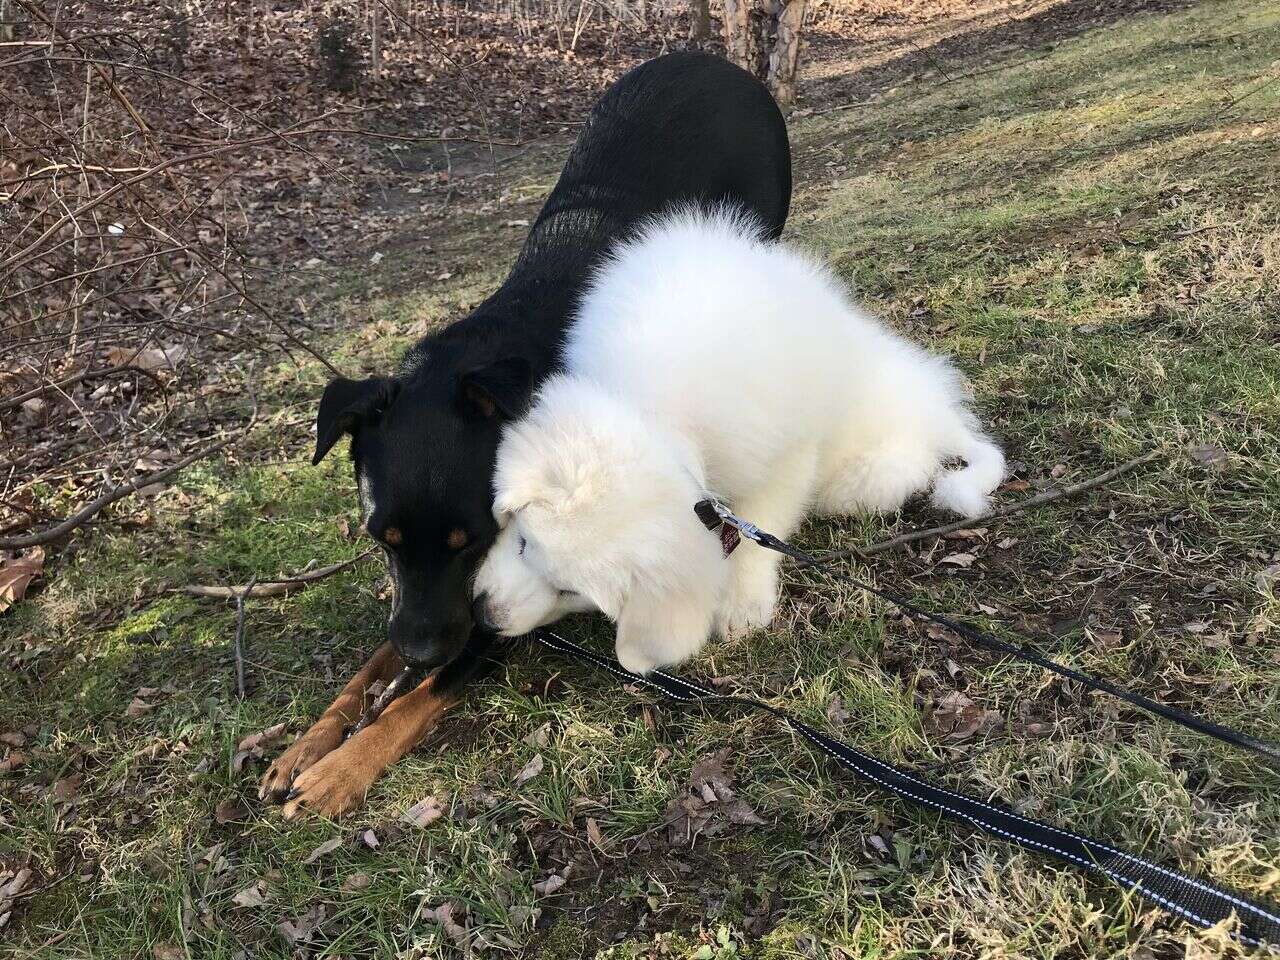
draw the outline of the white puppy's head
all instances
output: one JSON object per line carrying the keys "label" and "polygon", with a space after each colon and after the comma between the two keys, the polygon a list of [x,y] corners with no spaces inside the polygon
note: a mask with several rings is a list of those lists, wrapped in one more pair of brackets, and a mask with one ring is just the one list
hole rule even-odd
{"label": "white puppy's head", "polygon": [[478,617],[502,634],[514,637],[577,610],[598,609],[617,622],[617,657],[625,668],[641,673],[688,658],[705,644],[728,571],[719,539],[694,516],[693,505],[704,496],[695,474],[697,460],[674,440],[597,386],[563,376],[547,382],[529,416],[507,427],[496,456],[494,511],[502,530],[480,568],[474,585]]}

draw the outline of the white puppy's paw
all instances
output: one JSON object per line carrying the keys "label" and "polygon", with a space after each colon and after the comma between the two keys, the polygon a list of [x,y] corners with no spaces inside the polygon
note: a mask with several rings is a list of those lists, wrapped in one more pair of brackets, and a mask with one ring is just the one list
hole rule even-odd
{"label": "white puppy's paw", "polygon": [[715,628],[717,633],[726,638],[742,636],[767,627],[773,620],[778,594],[778,578],[776,564],[745,564],[734,572],[722,603],[716,615]]}
{"label": "white puppy's paw", "polygon": [[615,650],[616,657],[620,665],[625,669],[636,674],[645,675],[662,665],[650,649],[638,645],[621,642],[616,645]]}

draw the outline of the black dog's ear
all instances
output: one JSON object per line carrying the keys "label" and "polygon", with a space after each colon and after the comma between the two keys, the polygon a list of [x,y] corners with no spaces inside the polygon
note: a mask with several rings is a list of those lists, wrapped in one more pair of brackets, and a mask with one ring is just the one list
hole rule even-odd
{"label": "black dog's ear", "polygon": [[329,381],[321,398],[316,421],[316,447],[312,463],[318,464],[344,433],[354,434],[361,424],[390,402],[394,394],[394,381],[386,378],[369,378],[357,381],[339,377]]}
{"label": "black dog's ear", "polygon": [[532,370],[528,361],[518,357],[508,357],[472,371],[462,377],[460,384],[460,403],[465,411],[485,419],[500,417],[507,420],[517,418],[527,405],[532,387]]}

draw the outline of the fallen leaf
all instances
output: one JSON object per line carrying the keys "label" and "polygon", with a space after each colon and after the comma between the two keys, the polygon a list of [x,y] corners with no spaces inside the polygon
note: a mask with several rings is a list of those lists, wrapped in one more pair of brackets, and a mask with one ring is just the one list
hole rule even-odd
{"label": "fallen leaf", "polygon": [[544,760],[541,754],[536,754],[516,775],[514,779],[514,784],[518,786],[532,779],[540,774],[544,767]]}
{"label": "fallen leaf", "polygon": [[154,704],[148,703],[140,697],[134,697],[126,708],[125,712],[125,716],[131,718],[136,718],[144,715],[154,709]]}
{"label": "fallen leaf", "polygon": [[1195,462],[1219,471],[1225,468],[1228,462],[1228,454],[1222,447],[1211,444],[1196,444],[1187,447],[1187,454]]}
{"label": "fallen leaf", "polygon": [[32,581],[43,572],[45,553],[42,547],[37,547],[24,555],[13,559],[0,559],[0,614],[24,598]]}
{"label": "fallen leaf", "polygon": [[26,736],[22,732],[16,731],[9,731],[11,732],[0,733],[0,744],[19,748],[25,746],[26,740]]}
{"label": "fallen leaf", "polygon": [[712,800],[730,800],[735,796],[731,788],[732,777],[726,770],[724,764],[728,756],[728,750],[722,750],[698,759],[692,767],[689,779],[689,785],[700,792],[708,786],[713,792]]}
{"label": "fallen leaf", "polygon": [[245,820],[250,815],[250,811],[238,797],[223,799],[216,807],[214,813],[214,820],[218,825]]}
{"label": "fallen leaf", "polygon": [[854,715],[846,708],[842,698],[837,696],[832,699],[828,706],[826,713],[829,721],[836,727],[843,727],[850,718]]}
{"label": "fallen leaf", "polygon": [[731,823],[742,825],[763,825],[767,822],[759,817],[745,800],[738,798],[724,805],[722,811]]}
{"label": "fallen leaf", "polygon": [[952,565],[966,569],[972,566],[977,558],[974,554],[963,552],[959,552],[942,557],[939,563]]}
{"label": "fallen leaf", "polygon": [[57,780],[51,789],[51,795],[54,802],[65,803],[74,800],[78,793],[83,776],[77,774]]}
{"label": "fallen leaf", "polygon": [[359,840],[369,849],[375,849],[380,845],[380,841],[373,829],[365,829],[359,836]]}
{"label": "fallen leaf", "polygon": [[547,896],[554,894],[564,886],[567,882],[565,878],[558,874],[552,874],[544,880],[533,884],[534,892],[540,895]]}
{"label": "fallen leaf", "polygon": [[[1265,594],[1272,592],[1276,583],[1280,578],[1280,563],[1270,565],[1255,574],[1254,582],[1258,592]],[[0,741],[9,742],[4,740],[4,735],[0,735]],[[21,746],[21,743],[13,745]]]}
{"label": "fallen leaf", "polygon": [[232,759],[232,768],[234,772],[241,772],[248,761],[263,758],[266,749],[272,748],[282,740],[285,734],[286,724],[280,723],[261,731],[244,737],[240,742]]}
{"label": "fallen leaf", "polygon": [[952,690],[947,693],[934,706],[927,718],[926,725],[932,732],[953,743],[962,742],[971,738],[981,729],[988,719],[988,711],[978,706],[960,691]]}
{"label": "fallen leaf", "polygon": [[604,837],[597,821],[593,818],[587,818],[585,826],[586,832],[589,842],[601,852],[606,852],[606,845]]}
{"label": "fallen leaf", "polygon": [[305,943],[311,940],[316,930],[325,919],[327,915],[327,909],[322,903],[309,909],[307,913],[290,921],[283,921],[277,924],[276,929],[290,945]]}
{"label": "fallen leaf", "polygon": [[348,877],[341,885],[342,892],[352,893],[365,889],[371,885],[371,879],[370,875],[364,872],[357,872]]}
{"label": "fallen leaf", "polygon": [[539,749],[547,747],[550,741],[551,723],[546,723],[532,733],[525,737],[523,742],[527,745]]}
{"label": "fallen leaf", "polygon": [[467,938],[466,928],[455,919],[455,914],[465,917],[465,911],[456,908],[453,903],[445,903],[431,910],[424,911],[423,916],[441,925],[447,935],[457,944],[462,944],[466,942]]}
{"label": "fallen leaf", "polygon": [[401,821],[420,828],[425,828],[444,815],[445,809],[439,800],[433,796],[428,796],[411,807],[402,815]]}
{"label": "fallen leaf", "polygon": [[235,894],[232,900],[237,906],[248,908],[258,907],[266,904],[269,898],[265,882],[259,880]]}
{"label": "fallen leaf", "polygon": [[155,945],[152,950],[153,960],[185,960],[187,954],[183,948],[172,943],[164,942]]}
{"label": "fallen leaf", "polygon": [[11,749],[2,761],[0,759],[0,774],[11,772],[20,768],[25,764],[26,759],[25,754],[20,751],[15,749]]}
{"label": "fallen leaf", "polygon": [[312,850],[303,860],[303,864],[310,864],[314,862],[339,848],[343,845],[343,839],[340,837],[336,837],[322,843]]}

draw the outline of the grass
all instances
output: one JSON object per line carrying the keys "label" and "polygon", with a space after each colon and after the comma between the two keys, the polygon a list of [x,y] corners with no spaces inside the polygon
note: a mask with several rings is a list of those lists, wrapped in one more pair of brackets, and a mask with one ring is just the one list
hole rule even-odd
{"label": "grass", "polygon": [[[306,423],[322,370],[272,370],[262,390],[272,429],[288,448],[196,470],[141,510],[140,528],[103,528],[57,558],[47,589],[0,620],[0,731],[27,727],[26,765],[0,782],[0,857],[32,856],[40,883],[5,932],[18,956],[435,956],[460,950],[435,908],[452,903],[472,946],[492,955],[650,957],[1199,957],[1231,955],[1216,933],[1194,933],[1107,887],[849,783],[767,720],[658,704],[577,666],[523,654],[478,687],[440,734],[378,781],[366,809],[344,822],[286,825],[253,798],[255,771],[231,762],[240,738],[283,721],[300,732],[381,637],[377,568],[366,563],[293,597],[250,604],[250,698],[235,700],[229,656],[234,610],[167,592],[185,582],[230,582],[354,556],[364,548],[340,531],[355,509],[347,463],[308,466]],[[860,107],[795,122],[798,191],[789,236],[831,260],[874,308],[966,368],[985,414],[1029,485],[1081,479],[1160,443],[1171,458],[1081,502],[1000,522],[979,538],[879,560],[869,574],[932,603],[1002,627],[1026,624],[1065,660],[1272,739],[1280,739],[1279,604],[1267,574],[1280,548],[1280,199],[1280,19],[1272,3],[1247,0],[1133,18],[1065,41],[1034,63],[1019,54],[949,83],[919,80]],[[1280,778],[1248,758],[912,626],[844,586],[792,569],[779,627],[746,643],[715,645],[690,672],[724,676],[892,760],[930,767],[948,783],[1084,829],[1262,896],[1280,897]],[[508,204],[455,222],[428,261],[412,243],[330,280],[330,307],[346,318],[333,352],[347,370],[383,368],[420,326],[458,316],[497,284],[521,236],[504,222],[529,213],[553,179],[559,153],[547,149],[509,169]],[[695,764],[725,745],[734,788],[767,825],[731,825],[690,845],[657,829]],[[996,718],[974,741],[948,745],[928,724],[928,707],[956,686]],[[808,546],[872,539],[932,517],[915,508],[904,517],[810,526]],[[399,821],[407,807],[431,794],[448,812],[425,830]],[[310,947],[289,944],[278,923],[316,920]],[[936,561],[962,548],[979,558],[967,570]],[[606,644],[608,628],[588,620],[570,629]],[[544,771],[517,787],[515,775],[538,754]],[[568,883],[550,894],[533,886],[568,869]],[[1192,446],[1223,452],[1217,466],[1185,453]],[[343,844],[307,863],[308,854],[335,837]],[[605,851],[589,842],[587,819],[598,825]],[[236,896],[257,883],[263,903]]]}

